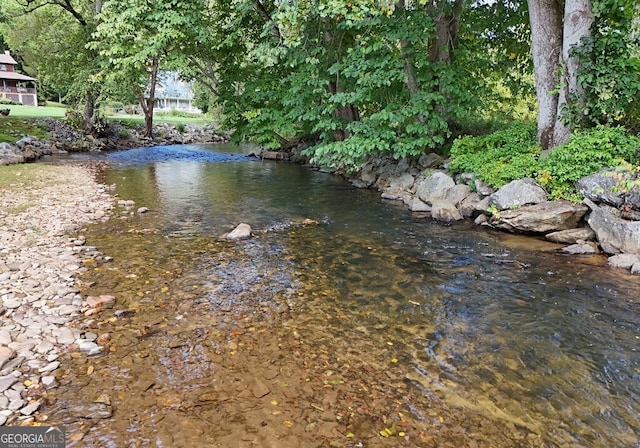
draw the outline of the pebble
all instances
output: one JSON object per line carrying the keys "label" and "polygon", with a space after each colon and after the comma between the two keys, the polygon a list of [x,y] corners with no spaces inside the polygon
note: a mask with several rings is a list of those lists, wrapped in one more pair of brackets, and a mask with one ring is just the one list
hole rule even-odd
{"label": "pebble", "polygon": [[85,246],[85,237],[76,235],[86,223],[107,219],[114,202],[106,187],[97,183],[89,168],[76,165],[42,166],[43,175],[26,185],[0,190],[0,210],[18,210],[2,215],[0,222],[0,314],[3,318],[0,322],[0,425],[18,423],[37,414],[42,402],[28,397],[29,388],[25,384],[41,384],[45,390],[54,389],[59,384],[54,371],[63,369],[60,353],[80,350],[87,355],[101,354],[102,346],[95,343],[96,337],[92,333],[83,344],[75,345],[83,333],[75,327],[74,320],[86,306],[74,276],[85,270],[82,259],[103,257],[94,246]]}

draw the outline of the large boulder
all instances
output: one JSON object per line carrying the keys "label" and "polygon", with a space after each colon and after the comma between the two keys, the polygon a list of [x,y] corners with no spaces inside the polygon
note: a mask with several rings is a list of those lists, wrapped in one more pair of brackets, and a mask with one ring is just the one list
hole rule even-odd
{"label": "large boulder", "polygon": [[579,204],[575,205],[568,201],[547,201],[542,203],[520,207],[516,209],[502,211],[494,216],[491,221],[491,226],[512,232],[533,233],[547,234],[546,233],[575,228],[582,219],[588,210],[586,206]]}
{"label": "large boulder", "polygon": [[480,194],[472,192],[462,200],[458,207],[463,216],[467,218],[474,216],[476,210],[478,205],[481,201]]}
{"label": "large boulder", "polygon": [[612,175],[612,171],[604,170],[580,179],[576,184],[577,190],[585,197],[595,202],[604,202],[619,208],[624,201],[622,192],[616,189],[617,182]]}
{"label": "large boulder", "polygon": [[490,196],[490,204],[495,206],[499,211],[531,204],[538,204],[547,201],[547,195],[544,189],[537,184],[533,178],[525,178],[523,179],[515,180],[504,186]]}
{"label": "large boulder", "polygon": [[453,202],[449,200],[445,199],[437,199],[432,202],[431,207],[431,214],[432,218],[439,221],[450,222],[461,220],[464,218],[461,213]]}
{"label": "large boulder", "polygon": [[588,224],[595,232],[599,243],[603,251],[609,254],[627,253],[632,254],[640,254],[640,221],[628,221],[617,217],[602,207],[599,206],[589,199],[585,197],[584,201],[591,210],[588,220]]}
{"label": "large boulder", "polygon": [[389,184],[388,189],[392,191],[408,191],[412,188],[415,181],[414,176],[406,172],[398,176],[393,177],[389,180]]}
{"label": "large boulder", "polygon": [[471,194],[471,189],[468,185],[462,184],[458,184],[447,190],[445,194],[444,199],[448,200],[458,206],[463,202],[463,200]]}
{"label": "large boulder", "polygon": [[455,182],[452,177],[440,171],[436,171],[425,177],[419,182],[416,190],[416,194],[420,200],[428,204],[432,204],[433,201],[443,199],[447,193],[447,191],[455,186]]}

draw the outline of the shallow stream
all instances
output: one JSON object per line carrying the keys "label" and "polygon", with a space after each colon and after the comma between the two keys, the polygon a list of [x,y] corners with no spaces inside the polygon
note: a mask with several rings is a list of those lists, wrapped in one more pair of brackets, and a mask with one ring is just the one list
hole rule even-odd
{"label": "shallow stream", "polygon": [[[558,246],[531,238],[490,231],[467,223],[444,226],[380,199],[377,192],[353,189],[339,177],[280,162],[261,161],[245,157],[243,147],[194,145],[135,149],[91,158],[110,161],[103,178],[121,199],[135,201],[135,208],[117,210],[110,222],[88,228],[85,237],[113,261],[88,264],[92,269],[81,278],[87,295],[111,294],[117,298],[114,308],[86,318],[82,323],[106,348],[96,358],[69,352],[66,371],[48,414],[51,422],[66,424],[72,446],[369,447],[640,447],[640,280],[623,271],[608,267],[604,257],[569,257],[556,252]],[[230,243],[220,237],[241,222],[252,225],[254,239]],[[111,410],[109,418],[86,418],[95,407]],[[146,214],[134,213],[142,206],[150,208]]]}

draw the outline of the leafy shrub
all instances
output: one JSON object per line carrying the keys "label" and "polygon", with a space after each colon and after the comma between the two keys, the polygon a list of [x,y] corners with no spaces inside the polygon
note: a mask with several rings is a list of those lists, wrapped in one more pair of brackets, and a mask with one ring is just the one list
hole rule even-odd
{"label": "leafy shrub", "polygon": [[498,131],[492,134],[479,137],[463,137],[454,141],[451,150],[451,161],[449,169],[453,174],[465,172],[473,172],[481,179],[493,187],[498,188],[513,180],[525,177],[532,177],[536,171],[537,160],[541,150],[536,137],[536,125],[531,123],[516,123],[503,130]]}
{"label": "leafy shrub", "polygon": [[22,103],[11,100],[4,98],[0,98],[0,105],[22,105]]}
{"label": "leafy shrub", "polygon": [[582,200],[575,189],[576,180],[594,173],[605,167],[619,166],[622,160],[632,164],[637,164],[640,160],[640,138],[629,135],[623,127],[611,127],[599,126],[592,129],[575,132],[567,143],[552,150],[550,154],[539,162],[537,181],[546,189],[552,199],[564,198],[576,201]]}

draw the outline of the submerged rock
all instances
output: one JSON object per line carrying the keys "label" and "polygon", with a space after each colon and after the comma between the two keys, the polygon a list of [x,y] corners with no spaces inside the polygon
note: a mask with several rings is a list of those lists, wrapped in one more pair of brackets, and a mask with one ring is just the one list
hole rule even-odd
{"label": "submerged rock", "polygon": [[225,236],[226,239],[234,241],[239,240],[247,239],[251,237],[252,228],[247,223],[241,223],[231,232]]}

